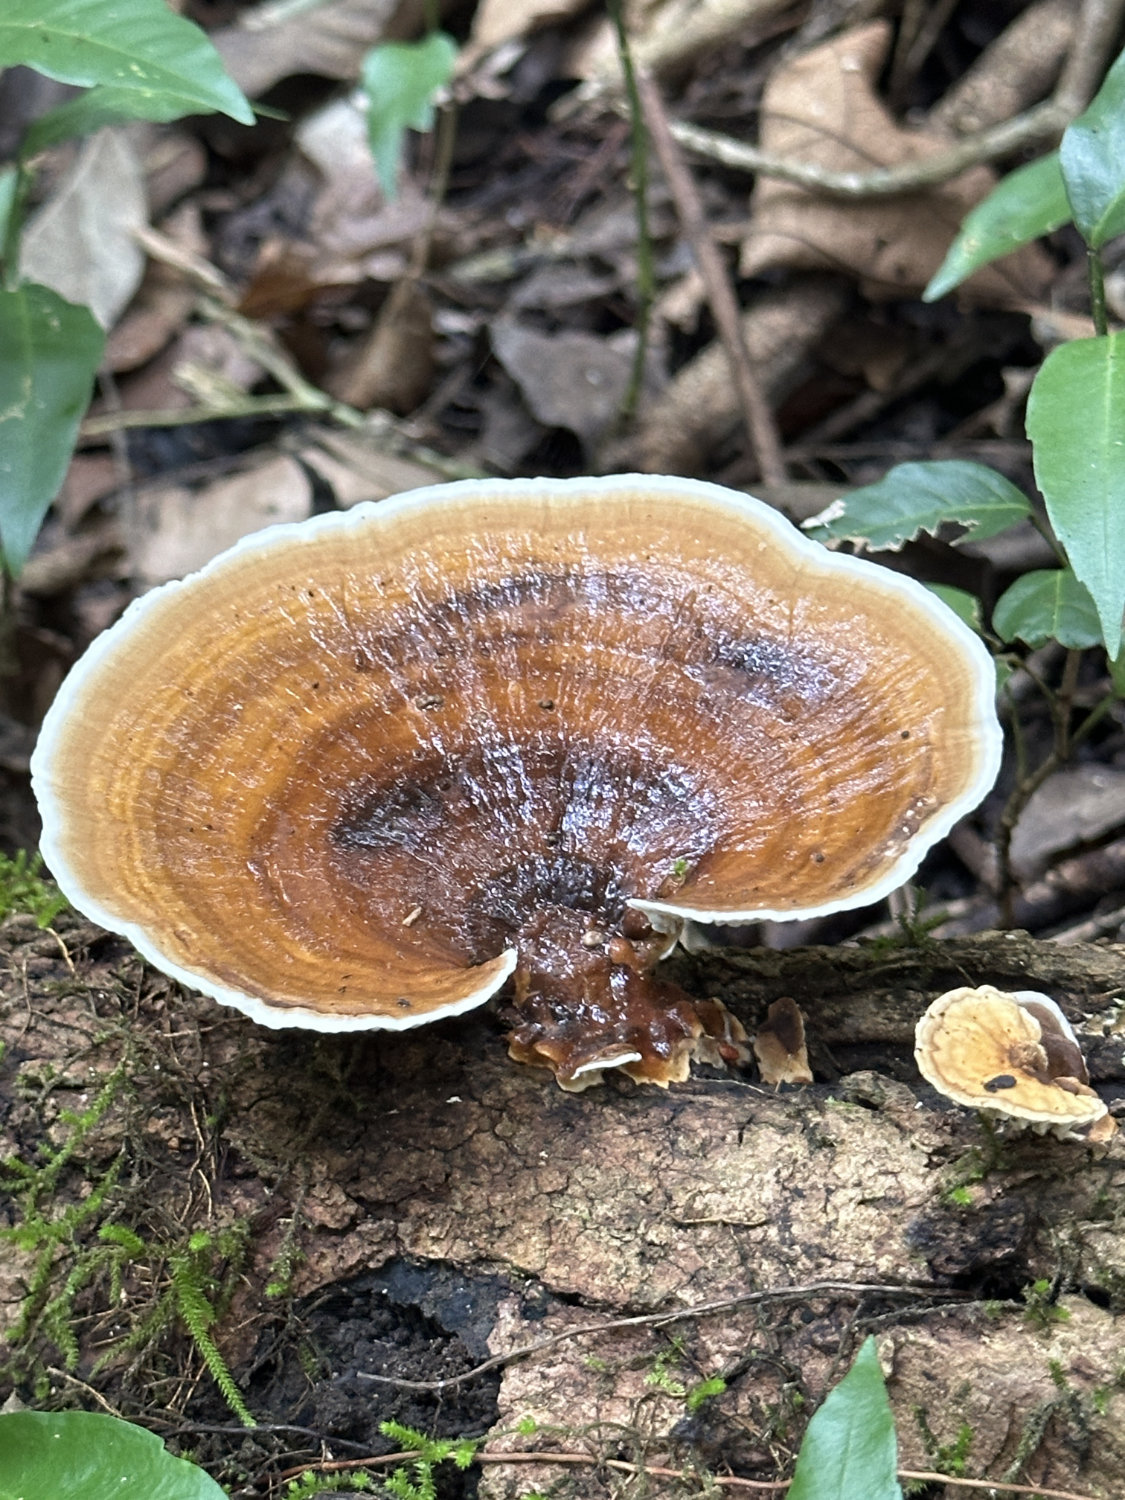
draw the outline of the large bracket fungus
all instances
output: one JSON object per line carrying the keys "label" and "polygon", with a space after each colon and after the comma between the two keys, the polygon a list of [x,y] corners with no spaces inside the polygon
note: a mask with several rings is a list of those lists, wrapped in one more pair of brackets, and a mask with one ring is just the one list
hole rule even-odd
{"label": "large bracket fungus", "polygon": [[140,598],[76,665],[49,713],[32,763],[48,865],[72,903],[172,976],[268,1025],[337,1030],[410,1027],[477,1006],[514,976],[506,1011],[513,1057],[552,1068],[563,1086],[582,1087],[613,1065],[656,1083],[684,1078],[695,1045],[738,1048],[719,1015],[648,972],[687,924],[809,917],[876,901],[909,877],[925,853],[992,785],[1001,751],[990,658],[973,634],[919,584],[869,563],[822,550],[762,503],[702,482],[633,476],[566,481],[483,481],[445,485],[251,536],[193,576]]}

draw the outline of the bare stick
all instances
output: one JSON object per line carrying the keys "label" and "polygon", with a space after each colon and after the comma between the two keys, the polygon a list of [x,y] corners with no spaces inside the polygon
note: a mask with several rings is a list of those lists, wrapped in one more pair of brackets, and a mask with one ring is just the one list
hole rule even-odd
{"label": "bare stick", "polygon": [[681,224],[689,240],[714,315],[719,336],[728,359],[752,447],[758,462],[761,478],[769,487],[784,484],[786,472],[773,416],[753,366],[743,331],[738,304],[710,229],[692,176],[674,139],[658,86],[644,68],[636,71],[637,86],[649,134],[672,195]]}

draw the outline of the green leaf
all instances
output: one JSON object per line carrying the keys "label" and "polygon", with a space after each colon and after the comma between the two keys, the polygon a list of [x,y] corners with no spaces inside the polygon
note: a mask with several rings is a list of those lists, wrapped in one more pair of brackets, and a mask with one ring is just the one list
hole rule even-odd
{"label": "green leaf", "polygon": [[68,302],[46,287],[27,283],[16,290],[0,291],[0,549],[5,567],[15,576],[22,570],[46,512],[62,483],[104,346],[104,333],[88,309]]}
{"label": "green leaf", "polygon": [[220,111],[245,124],[253,123],[253,113],[240,88],[226,72],[219,54],[200,27],[172,12],[163,0],[30,0],[19,0],[19,5],[5,5],[0,13],[0,66],[25,64],[59,81],[85,87],[103,85],[121,94],[135,94],[148,101],[149,113],[136,108],[133,116],[164,120],[188,113]]}
{"label": "green leaf", "polygon": [[858,1500],[902,1500],[902,1492],[897,1480],[897,1445],[894,1424],[873,1337],[867,1337],[846,1377],[830,1392],[810,1422],[799,1453],[795,1475],[785,1500]]}
{"label": "green leaf", "polygon": [[18,175],[15,166],[7,166],[0,170],[0,245],[4,244],[10,215],[14,206],[18,184]]}
{"label": "green leaf", "polygon": [[931,302],[951,291],[977,269],[1060,227],[1072,217],[1057,151],[1044,158],[1017,169],[1000,181],[990,194],[969,212],[940,267],[922,294],[922,301]]}
{"label": "green leaf", "polygon": [[367,118],[369,142],[380,184],[388,199],[394,197],[405,129],[429,130],[433,122],[433,96],[451,77],[457,54],[457,44],[450,35],[436,30],[417,43],[383,43],[368,53],[363,63],[362,81],[367,97]]}
{"label": "green leaf", "polygon": [[1114,62],[1094,99],[1085,112],[1069,126],[1063,136],[1060,148],[1060,163],[1076,226],[1092,249],[1100,248],[1108,238],[1125,231],[1125,55],[1124,51]]}
{"label": "green leaf", "polygon": [[935,535],[943,524],[955,522],[968,529],[957,541],[986,539],[1016,524],[1030,513],[1030,503],[1019,489],[994,470],[968,461],[938,461],[899,464],[876,483],[855,490],[803,525],[816,539],[861,541],[873,549],[897,549],[923,532]]}
{"label": "green leaf", "polygon": [[1077,576],[1093,596],[1108,652],[1116,657],[1122,640],[1122,617],[1125,612],[1125,332],[1104,337],[1069,341],[1051,351],[1036,377],[1028,400],[1027,431],[1032,443],[1036,479],[1045,498],[1051,523]]}
{"label": "green leaf", "polygon": [[91,134],[104,126],[135,120],[163,122],[177,119],[196,110],[197,106],[182,94],[164,93],[158,95],[151,91],[99,86],[41,116],[29,127],[22,144],[23,157],[27,158],[60,141]]}
{"label": "green leaf", "polygon": [[0,1414],[0,1500],[118,1500],[226,1500],[225,1493],[202,1469],[169,1453],[155,1434],[107,1415],[79,1412],[46,1413],[19,1412]]}
{"label": "green leaf", "polygon": [[1102,636],[1096,609],[1090,595],[1069,568],[1032,571],[1017,579],[997,602],[993,612],[993,628],[1004,641],[1022,640],[1034,649],[1053,639],[1069,649],[1084,649],[1101,644]]}
{"label": "green leaf", "polygon": [[927,588],[951,609],[970,628],[979,632],[982,626],[982,614],[980,601],[976,595],[954,586],[937,583],[928,583]]}

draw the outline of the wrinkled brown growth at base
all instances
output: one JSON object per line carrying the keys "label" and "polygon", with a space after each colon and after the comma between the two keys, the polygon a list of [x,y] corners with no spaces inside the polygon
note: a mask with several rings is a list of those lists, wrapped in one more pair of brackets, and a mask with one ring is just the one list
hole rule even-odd
{"label": "wrinkled brown growth at base", "polygon": [[627,912],[615,932],[583,912],[558,906],[536,912],[517,935],[519,961],[514,975],[513,1028],[508,1037],[510,1054],[518,1061],[552,1068],[564,1088],[582,1088],[599,1079],[603,1068],[619,1066],[635,1078],[663,1084],[686,1078],[697,1038],[705,1032],[705,1023],[689,996],[678,986],[657,979],[646,971],[668,944],[635,912]]}

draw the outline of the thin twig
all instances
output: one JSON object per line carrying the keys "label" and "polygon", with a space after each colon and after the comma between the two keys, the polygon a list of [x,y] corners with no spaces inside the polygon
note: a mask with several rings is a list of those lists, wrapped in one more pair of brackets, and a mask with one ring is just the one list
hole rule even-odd
{"label": "thin twig", "polygon": [[1056,139],[1074,116],[1050,100],[925,158],[863,172],[855,170],[837,170],[771,153],[752,145],[687,122],[674,121],[669,125],[675,139],[684,147],[728,167],[789,182],[830,198],[867,199],[896,196],[944,183],[974,165],[989,162]]}
{"label": "thin twig", "polygon": [[[363,1451],[364,1444],[304,1426],[284,1423],[256,1424],[249,1428],[241,1424],[212,1424],[147,1417],[143,1419],[145,1425],[158,1429],[170,1436],[181,1437],[199,1433],[237,1436],[241,1438],[260,1436],[282,1436],[288,1434],[305,1437],[321,1445],[329,1443],[338,1448],[343,1447],[358,1453]],[[339,1466],[360,1467],[386,1463],[389,1459],[368,1457],[349,1461],[345,1460],[335,1461]],[[301,1473],[312,1466],[307,1463],[293,1473]],[[395,1459],[411,1458],[412,1454],[396,1454]]]}
{"label": "thin twig", "polygon": [[940,1482],[945,1485],[1040,1497],[1044,1500],[1095,1500],[1092,1496],[1034,1485],[1009,1483],[987,1479],[972,1479],[951,1476],[934,1472],[899,1470],[897,1475],[903,1479],[932,1482]]}
{"label": "thin twig", "polygon": [[631,421],[636,412],[644,377],[651,311],[655,298],[656,281],[648,207],[648,175],[647,146],[642,109],[622,0],[609,0],[608,9],[616,32],[618,50],[625,86],[625,95],[631,130],[632,193],[637,223],[637,311],[635,321],[637,340],[629,383],[620,406],[618,421],[624,423]]}
{"label": "thin twig", "polygon": [[[547,1466],[575,1466],[599,1468],[648,1477],[669,1478],[687,1482],[696,1477],[705,1486],[776,1493],[789,1487],[791,1480],[765,1481],[727,1475],[695,1474],[689,1469],[675,1469],[575,1452],[529,1451],[496,1452],[481,1450],[474,1453],[473,1462],[484,1464],[537,1464]],[[423,1456],[419,1451],[412,1450],[356,1460],[328,1461],[317,1464],[308,1464],[285,1471],[277,1476],[279,1481],[292,1479],[306,1472],[327,1473],[349,1471],[365,1467],[387,1467],[412,1461]]]}
{"label": "thin twig", "polygon": [[739,307],[692,178],[673,136],[658,85],[646,71],[638,67],[636,77],[638,91],[649,134],[699,270],[729,364],[762,480],[771,487],[784,484],[787,476],[773,416],[753,366],[743,330]]}
{"label": "thin twig", "polygon": [[845,1296],[876,1295],[917,1297],[923,1294],[963,1301],[959,1294],[930,1286],[895,1284],[874,1284],[837,1281],[825,1281],[796,1286],[754,1291],[729,1298],[668,1311],[581,1325],[490,1358],[466,1372],[439,1380],[422,1382],[358,1371],[349,1377],[416,1391],[441,1393],[469,1382],[493,1370],[503,1368],[550,1348],[580,1337],[639,1327],[660,1327],[677,1322],[714,1315],[740,1307],[781,1300],[798,1300],[822,1296],[841,1295]]}
{"label": "thin twig", "polygon": [[258,396],[245,396],[222,405],[201,404],[183,408],[140,410],[119,409],[86,419],[81,425],[79,435],[82,441],[130,429],[161,428],[191,425],[217,420],[231,420],[242,417],[262,417],[314,411],[335,415],[331,397],[312,407],[306,399],[289,394]]}
{"label": "thin twig", "polygon": [[[575,1452],[529,1451],[496,1452],[481,1450],[474,1454],[473,1462],[487,1465],[526,1464],[599,1468],[648,1477],[667,1478],[688,1482],[694,1477],[709,1487],[762,1492],[775,1492],[789,1488],[791,1480],[755,1480],[733,1475],[693,1474],[691,1470],[643,1464]],[[964,1478],[934,1472],[901,1470],[897,1471],[899,1479],[942,1483],[949,1486],[1042,1497],[1046,1500],[1094,1500],[1091,1496],[1033,1485]],[[410,1462],[423,1456],[420,1451],[410,1450],[360,1459],[326,1461],[298,1466],[284,1471],[276,1477],[280,1483],[307,1473],[341,1473],[366,1468],[385,1468]]]}

